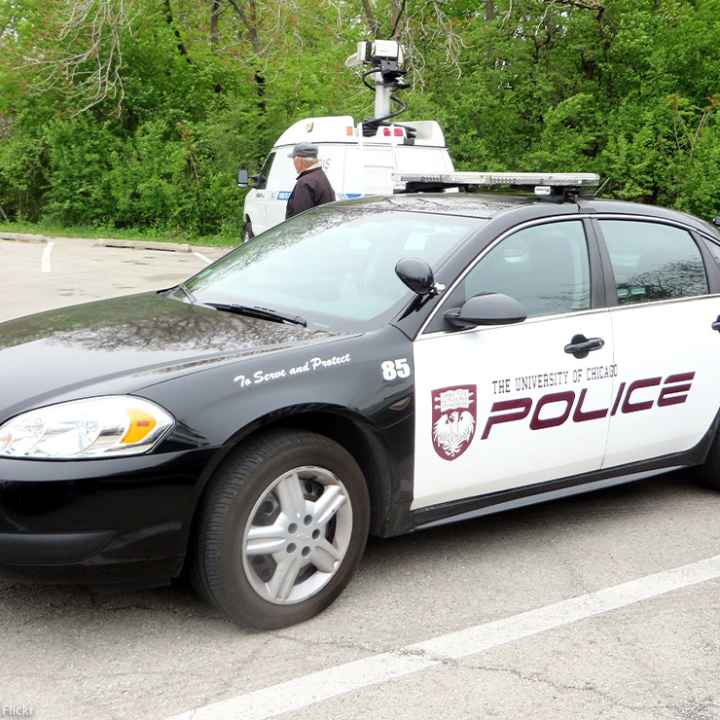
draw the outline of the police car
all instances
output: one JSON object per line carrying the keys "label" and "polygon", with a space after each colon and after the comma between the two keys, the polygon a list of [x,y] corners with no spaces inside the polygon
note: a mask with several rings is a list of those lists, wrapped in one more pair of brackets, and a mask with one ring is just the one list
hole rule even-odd
{"label": "police car", "polygon": [[[657,475],[678,468],[696,468],[703,481],[720,488],[718,360],[720,356],[720,233],[704,221],[673,211],[584,196],[598,178],[587,175],[499,175],[459,173],[397,176],[398,195],[328,205],[302,214],[236,249],[176,288],[46,312],[0,324],[0,564],[5,574],[82,583],[163,584],[187,570],[200,592],[239,623],[271,629],[306,620],[330,604],[342,591],[360,562],[368,535],[387,537]],[[532,188],[538,195],[428,191],[497,185]]]}

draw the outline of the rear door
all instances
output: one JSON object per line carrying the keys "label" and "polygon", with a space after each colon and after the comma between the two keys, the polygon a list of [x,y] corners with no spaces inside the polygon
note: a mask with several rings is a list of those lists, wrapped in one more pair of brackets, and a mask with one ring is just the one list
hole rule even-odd
{"label": "rear door", "polygon": [[698,444],[711,426],[720,406],[720,385],[718,381],[720,364],[720,334],[711,327],[720,314],[720,296],[711,293],[705,258],[698,243],[687,229],[658,222],[624,219],[599,219],[598,224],[603,238],[615,306],[609,312],[613,330],[618,377],[615,384],[605,468],[688,451]]}
{"label": "rear door", "polygon": [[395,170],[395,159],[393,147],[389,145],[378,145],[361,145],[359,154],[360,162],[356,169],[360,174],[363,195],[393,195],[392,174]]}
{"label": "rear door", "polygon": [[396,171],[402,173],[414,173],[437,174],[453,172],[453,165],[448,152],[445,148],[428,147],[416,145],[398,145],[396,149]]}
{"label": "rear door", "polygon": [[[577,219],[531,225],[505,236],[471,268],[451,293],[414,345],[416,390],[415,471],[413,509],[470,498],[595,471],[601,467],[605,449],[614,373],[612,334],[607,310],[602,308],[599,255],[594,240],[586,238],[587,223]],[[515,298],[525,307],[529,318],[521,324],[457,330],[445,323],[444,311],[461,306],[469,297],[488,292],[500,292]],[[592,351],[573,353],[571,346],[581,340],[594,340]]]}

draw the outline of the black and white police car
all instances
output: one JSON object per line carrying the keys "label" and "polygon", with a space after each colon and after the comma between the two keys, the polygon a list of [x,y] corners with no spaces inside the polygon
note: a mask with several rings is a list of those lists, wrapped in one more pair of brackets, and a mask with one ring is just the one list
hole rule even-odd
{"label": "black and white police car", "polygon": [[361,560],[368,533],[385,537],[695,466],[706,483],[719,487],[720,234],[708,223],[675,211],[581,196],[597,179],[587,175],[494,175],[458,173],[446,176],[404,176],[396,180],[407,191],[504,184],[536,187],[545,197],[460,192],[403,194],[324,206],[292,219],[230,253],[176,288],[56,310],[0,324],[0,565],[4,574],[78,583],[161,584],[188,569],[201,592],[237,622],[271,629],[308,619],[337,598]]}

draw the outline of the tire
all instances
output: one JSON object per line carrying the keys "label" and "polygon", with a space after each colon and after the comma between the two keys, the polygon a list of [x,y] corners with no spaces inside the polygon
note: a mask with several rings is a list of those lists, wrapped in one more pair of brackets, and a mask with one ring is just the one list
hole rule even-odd
{"label": "tire", "polygon": [[251,220],[248,218],[244,224],[243,237],[243,242],[248,242],[255,237],[253,232]]}
{"label": "tire", "polygon": [[253,440],[233,453],[216,474],[201,510],[194,556],[191,566],[193,582],[200,595],[211,600],[236,624],[261,629],[277,629],[305,621],[321,612],[337,598],[350,580],[364,552],[369,528],[370,507],[366,481],[354,458],[342,447],[325,437],[305,431],[278,430]]}
{"label": "tire", "polygon": [[697,474],[698,479],[701,484],[712,489],[720,491],[720,433],[718,433],[708,455],[705,464],[699,467]]}

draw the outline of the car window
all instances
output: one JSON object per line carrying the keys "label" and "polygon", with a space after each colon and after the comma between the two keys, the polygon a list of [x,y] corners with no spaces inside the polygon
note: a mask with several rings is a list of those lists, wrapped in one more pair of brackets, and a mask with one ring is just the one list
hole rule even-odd
{"label": "car window", "polygon": [[717,262],[720,264],[720,244],[713,242],[708,242],[707,244],[709,248],[711,253]]}
{"label": "car window", "polygon": [[[501,293],[511,296],[522,304],[529,317],[569,313],[588,309],[591,303],[589,256],[582,221],[566,221],[535,226],[518,232],[505,239],[487,253],[469,273],[454,291],[445,308],[458,307],[473,296],[485,293]],[[434,323],[430,330],[440,329]]]}
{"label": "car window", "polygon": [[254,186],[257,189],[265,189],[267,185],[268,180],[274,159],[275,159],[276,152],[271,152],[257,175],[257,180]]}
{"label": "car window", "polygon": [[600,224],[608,250],[615,277],[618,303],[622,305],[642,303],[703,295],[708,293],[708,282],[701,253],[691,235],[682,229],[657,223],[617,220],[602,220]]}
{"label": "car window", "polygon": [[395,274],[395,266],[400,259],[410,257],[424,259],[437,272],[449,255],[487,221],[472,218],[394,211],[379,212],[368,207],[348,208],[324,206],[298,216],[269,230],[254,240],[244,244],[188,281],[187,285],[200,302],[256,305],[301,315],[318,324],[350,329],[374,326],[380,318],[389,317],[407,302],[410,291]]}

